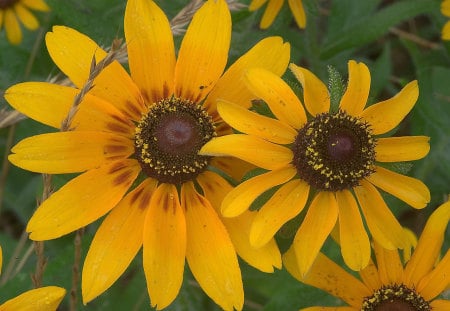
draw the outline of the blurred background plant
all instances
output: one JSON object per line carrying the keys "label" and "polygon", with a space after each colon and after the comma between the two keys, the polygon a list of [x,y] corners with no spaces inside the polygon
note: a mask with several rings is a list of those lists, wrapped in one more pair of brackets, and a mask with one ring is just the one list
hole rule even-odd
{"label": "blurred background plant", "polygon": [[[409,171],[408,175],[421,179],[430,188],[432,200],[426,209],[418,211],[408,208],[406,204],[390,196],[384,198],[402,223],[419,234],[427,218],[438,205],[445,201],[450,190],[450,125],[450,42],[441,41],[441,30],[448,18],[442,15],[439,0],[303,0],[307,22],[306,29],[299,29],[286,2],[270,27],[266,31],[258,28],[265,7],[253,12],[248,11],[249,0],[229,1],[233,18],[233,32],[229,61],[229,65],[262,38],[278,34],[291,44],[291,61],[311,70],[325,82],[328,78],[329,65],[341,73],[345,82],[349,58],[368,64],[372,77],[369,103],[393,97],[408,81],[419,80],[420,97],[412,112],[396,130],[395,135],[426,135],[431,137],[431,151],[425,159],[397,168]],[[150,310],[141,260],[141,256],[137,256],[124,275],[105,293],[86,306],[82,306],[79,289],[77,261],[82,263],[88,246],[99,223],[87,227],[81,241],[81,260],[76,258],[74,234],[40,245],[28,240],[23,230],[42,196],[42,176],[16,168],[7,161],[10,147],[23,138],[48,131],[45,126],[25,118],[12,110],[1,95],[0,101],[0,243],[3,249],[3,272],[0,279],[0,302],[39,285],[58,285],[70,291],[58,310]],[[115,38],[123,38],[123,17],[126,0],[47,0],[51,12],[33,12],[42,25],[35,32],[23,31],[23,41],[18,45],[10,45],[4,30],[0,30],[0,95],[11,85],[21,82],[51,80],[67,83],[51,60],[45,48],[44,35],[54,25],[68,25],[86,34],[104,47],[109,47]],[[243,310],[293,310],[319,304],[338,305],[337,299],[323,292],[298,282],[283,269],[269,276],[252,268],[241,262],[246,298]],[[219,310],[193,280],[190,272],[186,270],[184,283],[178,298],[167,310]],[[173,30],[179,43],[190,15],[202,1],[173,0],[165,1],[156,1],[172,20]],[[296,231],[294,221],[285,226],[276,237],[283,252]],[[333,260],[342,263],[338,246],[331,240],[325,244],[324,250]],[[53,185],[56,190],[73,175],[58,175],[53,177]],[[283,78],[295,86],[294,78],[288,71]],[[449,249],[450,233],[448,229],[443,249]],[[126,53],[118,59],[126,63]]]}

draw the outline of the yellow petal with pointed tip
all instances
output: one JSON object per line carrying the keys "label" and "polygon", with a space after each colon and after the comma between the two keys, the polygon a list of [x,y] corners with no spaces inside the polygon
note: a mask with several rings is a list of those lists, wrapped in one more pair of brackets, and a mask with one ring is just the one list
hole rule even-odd
{"label": "yellow petal with pointed tip", "polygon": [[417,160],[422,158],[426,156],[429,152],[430,148],[429,142],[430,138],[426,136],[407,136],[401,137],[378,138],[375,149],[376,153],[376,161],[383,162],[396,162]]}
{"label": "yellow petal with pointed tip", "polygon": [[274,21],[276,17],[280,11],[282,6],[283,6],[284,0],[270,0],[265,10],[264,11],[263,16],[260,23],[260,28],[262,29],[266,29],[270,27]]}
{"label": "yellow petal with pointed tip", "polygon": [[57,310],[59,305],[63,298],[66,292],[64,288],[53,286],[48,286],[30,290],[12,299],[7,301],[0,306],[1,311],[53,311]]}
{"label": "yellow petal with pointed tip", "polygon": [[339,209],[339,231],[341,250],[345,263],[353,270],[358,271],[366,267],[369,262],[371,253],[370,242],[359,211],[356,201],[351,193],[347,190],[345,190],[336,192],[336,197]]}
{"label": "yellow petal with pointed tip", "polygon": [[83,266],[82,275],[82,293],[83,303],[86,304],[104,292],[122,275],[133,259],[143,244],[143,236],[144,220],[150,201],[153,192],[156,187],[156,180],[151,179],[147,179],[126,196],[109,214],[105,219],[97,231],[92,241]]}
{"label": "yellow petal with pointed tip", "polygon": [[299,266],[300,274],[305,276],[319,253],[326,239],[335,225],[338,217],[338,206],[333,192],[319,192],[313,200],[300,227],[295,236],[293,243]]}
{"label": "yellow petal with pointed tip", "polygon": [[257,249],[251,246],[249,242],[249,236],[251,225],[256,215],[256,212],[246,211],[242,214],[236,217],[230,218],[220,216],[220,207],[224,197],[233,187],[223,178],[217,174],[209,171],[206,171],[199,175],[197,179],[206,197],[218,214],[221,220],[225,226],[229,234],[231,240],[239,256],[252,266],[264,272],[274,272],[274,267],[281,268],[281,255],[274,239],[271,240],[265,245]]}
{"label": "yellow petal with pointed tip", "polygon": [[[107,55],[105,51],[99,47],[96,43],[86,36],[73,29],[62,26],[53,26],[52,31],[47,33],[45,37],[48,51],[54,62],[71,80],[78,88],[82,87],[88,79],[94,57],[97,64]],[[109,102],[119,109],[126,116],[134,120],[140,120],[142,111],[146,109],[138,88],[125,70],[117,61],[114,61],[103,69],[94,81],[92,87],[89,92]]]}
{"label": "yellow petal with pointed tip", "polygon": [[376,186],[398,198],[416,209],[424,208],[430,200],[430,192],[426,185],[420,180],[397,173],[377,166],[375,172],[366,178],[368,180]]}
{"label": "yellow petal with pointed tip", "polygon": [[66,132],[50,133],[29,137],[21,141],[11,149],[12,153],[8,158],[13,164],[27,170],[35,172],[52,174],[71,173],[84,171],[101,166],[106,162],[126,158],[134,152],[133,142],[127,138],[109,133],[93,132],[70,131]]}
{"label": "yellow petal with pointed tip", "polygon": [[192,182],[188,182],[182,185],[181,195],[182,205],[185,209],[187,237],[186,256],[190,269],[203,290],[211,299],[225,310],[242,309],[244,298],[243,287],[240,270],[235,250],[225,227],[211,205],[204,197],[197,193]]}
{"label": "yellow petal with pointed tip", "polygon": [[369,94],[370,88],[371,78],[369,70],[364,63],[358,63],[352,60],[348,64],[349,78],[347,88],[340,102],[340,109],[346,112],[350,115],[356,116],[360,115],[366,105]]}
{"label": "yellow petal with pointed tip", "polygon": [[299,179],[294,179],[282,185],[262,207],[258,211],[251,228],[250,235],[250,242],[252,246],[257,248],[262,246],[271,240],[280,228],[287,222],[299,214],[303,209],[308,198],[309,190],[309,185]]}
{"label": "yellow petal with pointed tip", "polygon": [[301,28],[305,28],[306,26],[306,18],[305,11],[303,7],[302,0],[288,0],[288,2],[289,6],[298,26]]}
{"label": "yellow petal with pointed tip", "polygon": [[302,84],[304,101],[306,107],[309,113],[314,116],[318,114],[328,112],[330,108],[330,97],[326,86],[320,79],[307,69],[294,65],[296,64],[291,63],[289,67],[296,78]]}
{"label": "yellow petal with pointed tip", "polygon": [[254,11],[258,9],[268,1],[269,0],[252,0],[252,1],[249,6],[249,11]]}
{"label": "yellow petal with pointed tip", "polygon": [[298,130],[306,121],[306,115],[301,102],[290,87],[278,76],[266,70],[259,68],[252,68],[244,77],[244,82],[253,93],[258,97],[264,100],[278,120]]}
{"label": "yellow petal with pointed tip", "polygon": [[35,16],[24,6],[19,2],[14,6],[14,8],[16,13],[18,17],[25,27],[31,30],[35,30],[39,27],[39,23]]}
{"label": "yellow petal with pointed tip", "polygon": [[93,222],[105,214],[115,206],[122,198],[133,182],[140,171],[140,167],[137,161],[129,159],[120,161],[108,163],[96,169],[92,169],[73,179],[66,184],[52,195],[40,205],[28,223],[26,230],[30,233],[30,239],[38,241],[54,239],[74,231]]}
{"label": "yellow petal with pointed tip", "polygon": [[369,106],[359,115],[370,125],[374,135],[383,134],[391,130],[399,124],[411,110],[414,106],[418,98],[419,94],[418,84],[417,81],[412,81],[405,86],[400,92],[393,97],[382,102]]}
{"label": "yellow petal with pointed tip", "polygon": [[169,22],[165,14],[153,1],[139,0],[131,0],[127,2],[125,14],[124,29],[126,38],[130,69],[133,79],[139,87],[148,105],[171,96],[173,92],[174,75],[175,65],[175,52],[173,38]]}
{"label": "yellow petal with pointed tip", "polygon": [[402,249],[408,245],[403,229],[384,201],[377,189],[373,185],[363,179],[360,186],[353,188],[362,211],[368,227],[373,239],[379,243],[384,247],[392,250],[398,248]]}
{"label": "yellow petal with pointed tip", "polygon": [[450,219],[450,202],[446,202],[434,211],[429,217],[420,237],[416,247],[405,269],[405,274],[404,281],[406,286],[416,286],[423,277],[432,270],[440,253],[444,239],[444,234]]}
{"label": "yellow petal with pointed tip", "polygon": [[220,115],[229,125],[240,132],[256,136],[277,144],[290,144],[294,142],[297,132],[291,127],[277,120],[250,111],[238,105],[228,102],[224,102],[219,100],[217,104],[217,108]]}
{"label": "yellow petal with pointed tip", "polygon": [[22,40],[22,32],[18,21],[15,13],[12,8],[7,8],[7,9],[3,11],[4,17],[4,25],[6,33],[7,38],[9,42],[15,45],[19,45]]}
{"label": "yellow petal with pointed tip", "polygon": [[360,309],[363,298],[372,295],[371,291],[361,282],[353,276],[347,272],[340,266],[321,253],[318,253],[316,259],[306,275],[303,277],[298,268],[298,259],[293,248],[291,248],[283,256],[283,262],[287,270],[297,279],[304,283],[321,289],[341,299],[353,307],[351,310]]}
{"label": "yellow petal with pointed tip", "polygon": [[227,3],[223,0],[209,0],[196,12],[188,28],[181,44],[176,65],[175,74],[175,96],[190,100],[194,102],[200,102],[208,93],[212,89],[223,72],[226,65],[229,51],[231,36],[231,18]]}
{"label": "yellow petal with pointed tip", "polygon": [[159,310],[164,308],[170,304],[176,297],[182,284],[186,251],[186,223],[183,209],[179,202],[178,192],[175,186],[170,184],[160,184],[153,194],[147,214],[145,218],[143,245],[143,262],[148,291],[152,306]]}
{"label": "yellow petal with pointed tip", "polygon": [[296,172],[296,169],[292,167],[288,167],[281,169],[272,171],[253,177],[239,185],[227,194],[222,203],[222,214],[226,217],[234,217],[239,215],[249,208],[250,206],[257,197],[267,190],[275,186],[285,183],[295,176]]}
{"label": "yellow petal with pointed tip", "polygon": [[201,149],[199,153],[203,155],[218,156],[233,156],[253,164],[259,167],[270,170],[277,169],[285,167],[291,163],[293,158],[293,154],[291,150],[286,147],[271,143],[255,136],[240,134],[233,134],[214,138],[204,145]]}
{"label": "yellow petal with pointed tip", "polygon": [[217,114],[216,108],[216,102],[218,98],[227,101],[232,102],[246,108],[251,107],[251,100],[255,98],[253,94],[242,81],[244,73],[249,69],[254,67],[263,68],[271,72],[280,77],[285,71],[289,62],[290,54],[290,43],[283,43],[282,37],[269,37],[260,41],[230,66],[219,80],[215,86],[208,95],[205,102],[205,106],[208,112],[214,119]]}

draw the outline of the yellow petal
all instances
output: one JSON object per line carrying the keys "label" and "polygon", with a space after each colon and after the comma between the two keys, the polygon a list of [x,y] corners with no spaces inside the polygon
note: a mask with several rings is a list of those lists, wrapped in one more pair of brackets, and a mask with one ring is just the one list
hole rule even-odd
{"label": "yellow petal", "polygon": [[241,309],[243,305],[244,295],[240,270],[235,250],[225,227],[211,205],[204,197],[197,193],[192,182],[188,182],[182,185],[181,196],[182,205],[185,209],[187,237],[186,257],[191,271],[203,290],[211,299],[225,310]]}
{"label": "yellow petal", "polygon": [[302,0],[288,0],[288,2],[289,6],[298,26],[301,28],[305,28],[306,26],[306,17],[302,2]]}
{"label": "yellow petal", "polygon": [[164,308],[170,304],[176,297],[182,284],[185,258],[186,252],[186,223],[183,210],[180,204],[176,187],[170,184],[160,184],[153,194],[149,208],[145,219],[143,245],[143,262],[148,291],[152,306],[159,310]]}
{"label": "yellow petal", "polygon": [[441,3],[441,13],[446,16],[449,17],[450,17],[450,0],[443,0]]}
{"label": "yellow petal", "polygon": [[67,291],[63,288],[54,286],[48,286],[30,290],[12,299],[7,301],[0,306],[1,311],[53,311],[57,310],[59,305]]}
{"label": "yellow petal", "polygon": [[198,102],[203,99],[214,86],[219,78],[222,74],[226,64],[228,55],[231,37],[231,16],[227,5],[224,0],[209,0],[196,12],[188,28],[181,44],[175,71],[175,96]]}
{"label": "yellow petal", "polygon": [[244,82],[253,93],[258,97],[264,100],[278,120],[298,130],[306,121],[306,114],[300,101],[291,88],[280,77],[269,71],[259,68],[255,68],[250,70],[249,70],[244,78]]}
{"label": "yellow petal", "polygon": [[347,190],[345,190],[336,192],[336,197],[339,209],[339,231],[341,251],[345,262],[352,270],[359,271],[368,265],[371,253],[370,242],[362,221],[361,215],[356,202],[352,194]]}
{"label": "yellow petal", "polygon": [[358,310],[360,309],[364,297],[370,296],[372,294],[367,287],[357,279],[339,266],[322,253],[318,253],[316,259],[309,270],[309,271],[303,278],[298,267],[298,259],[296,256],[296,252],[292,248],[283,255],[283,262],[287,270],[297,279],[304,283],[321,289],[341,299]]}
{"label": "yellow petal", "polygon": [[416,247],[405,269],[405,274],[404,281],[406,286],[416,286],[423,277],[432,270],[440,253],[444,238],[444,234],[450,219],[450,202],[446,202],[433,212],[428,219],[424,229],[420,237]]}
{"label": "yellow petal", "polygon": [[274,272],[274,267],[281,268],[281,255],[276,243],[273,239],[262,247],[257,249],[251,246],[249,241],[249,237],[251,225],[256,215],[256,212],[246,211],[242,214],[236,217],[230,218],[225,218],[220,215],[220,207],[224,197],[233,187],[223,178],[217,174],[209,171],[206,171],[198,176],[197,180],[203,191],[205,196],[219,215],[229,234],[231,240],[239,256],[252,266],[264,272]]}
{"label": "yellow petal", "polygon": [[[71,80],[78,88],[83,86],[88,78],[93,58],[98,63],[106,56],[106,52],[100,48],[97,44],[88,37],[70,28],[62,26],[54,26],[51,32],[46,33],[46,42],[48,51],[54,62]],[[131,79],[129,75],[121,65],[117,61],[113,61],[111,64],[104,68],[94,81],[92,89],[89,92],[109,102],[115,106],[126,116],[134,120],[139,120],[141,116],[141,112],[146,110],[138,88]]]}
{"label": "yellow petal", "polygon": [[222,214],[226,217],[234,217],[241,214],[250,207],[250,206],[257,197],[267,190],[275,186],[285,183],[295,176],[296,172],[295,168],[291,167],[287,167],[279,170],[276,170],[265,173],[252,178],[238,185],[238,186],[228,193],[222,203]]}
{"label": "yellow petal", "polygon": [[12,8],[8,8],[2,12],[4,12],[4,25],[8,41],[12,44],[17,45],[22,41],[22,34],[19,23],[16,17],[16,15]]}
{"label": "yellow petal", "polygon": [[293,158],[293,154],[291,150],[285,147],[271,143],[255,136],[240,134],[233,134],[214,138],[203,146],[199,153],[203,155],[218,156],[233,156],[265,169],[271,170],[285,167],[291,163]]}
{"label": "yellow petal", "polygon": [[433,311],[446,311],[450,310],[450,300],[438,299],[437,299],[430,302],[430,305]]}
{"label": "yellow petal", "polygon": [[443,41],[444,40],[450,40],[450,21],[447,21],[444,25],[442,29],[441,36]]}
{"label": "yellow petal", "polygon": [[139,0],[131,0],[127,2],[125,14],[124,29],[126,38],[130,69],[133,79],[139,87],[148,105],[156,102],[164,98],[170,97],[173,92],[175,61],[175,54],[173,38],[168,19],[164,13],[153,1]]}
{"label": "yellow petal", "polygon": [[384,248],[374,240],[373,246],[377,264],[379,276],[382,284],[401,284],[403,275],[403,266],[397,249],[389,250]]}
{"label": "yellow petal", "polygon": [[371,126],[374,135],[382,134],[391,130],[401,122],[414,106],[417,100],[419,93],[418,85],[417,81],[412,81],[405,86],[400,92],[390,99],[384,101],[370,106],[361,113],[361,117]]}
{"label": "yellow petal", "polygon": [[53,239],[74,231],[93,222],[105,214],[115,206],[122,198],[133,182],[140,170],[139,164],[134,160],[129,159],[106,164],[97,169],[93,169],[71,180],[60,189],[54,193],[45,201],[40,205],[30,220],[26,229],[30,234],[30,238],[37,241]]}
{"label": "yellow petal", "polygon": [[215,157],[211,159],[210,165],[217,168],[222,171],[227,175],[237,181],[240,181],[246,173],[255,168],[255,166],[249,163],[237,158],[233,157]]}
{"label": "yellow petal", "polygon": [[[6,90],[5,97],[11,106],[35,120],[42,123],[59,129],[68,114],[78,90],[73,88],[44,82],[26,82],[17,84]],[[87,94],[83,98],[69,128],[79,130],[95,130],[112,132],[133,138],[135,125],[116,108],[108,102],[98,97]]]}
{"label": "yellow petal", "polygon": [[19,2],[14,5],[14,7],[15,11],[19,19],[23,24],[25,27],[31,30],[36,30],[39,26],[39,22],[29,10]]}
{"label": "yellow petal", "polygon": [[263,68],[272,72],[280,77],[286,70],[290,56],[290,47],[289,43],[283,43],[282,37],[269,37],[260,41],[230,66],[219,80],[206,99],[205,105],[209,113],[214,117],[214,113],[218,114],[215,108],[217,99],[220,99],[238,104],[246,108],[251,107],[251,100],[255,97],[242,81],[244,73],[249,69],[254,67]]}
{"label": "yellow petal", "polygon": [[277,144],[290,144],[294,142],[297,132],[291,127],[275,119],[264,116],[250,111],[238,105],[228,102],[224,102],[219,100],[217,104],[217,108],[220,115],[229,125],[240,132],[256,136]]}
{"label": "yellow petal", "polygon": [[424,208],[430,200],[430,192],[426,185],[420,180],[397,173],[377,166],[375,172],[366,178],[376,186],[398,198],[416,209]]}
{"label": "yellow petal", "polygon": [[285,223],[299,214],[303,209],[308,198],[309,188],[308,184],[298,179],[294,179],[282,185],[262,207],[258,211],[250,231],[250,242],[252,246],[257,248],[263,246],[273,238],[276,233]]}
{"label": "yellow petal", "polygon": [[34,10],[43,11],[49,11],[50,9],[46,3],[42,0],[21,0],[20,2],[24,5]]}
{"label": "yellow petal", "polygon": [[375,151],[376,151],[376,160],[380,162],[396,162],[417,160],[423,158],[428,154],[430,147],[429,142],[430,138],[426,136],[407,136],[403,137],[399,137],[379,138],[377,140]]}
{"label": "yellow petal", "polygon": [[262,29],[266,29],[271,26],[276,17],[281,9],[282,5],[283,7],[284,0],[270,0],[265,10],[262,18],[260,24],[260,28]]}
{"label": "yellow petal", "polygon": [[358,63],[352,60],[348,62],[349,78],[347,88],[340,102],[340,109],[346,112],[350,115],[356,116],[360,115],[366,105],[369,94],[370,88],[371,78],[369,70],[364,63]]}
{"label": "yellow petal", "polygon": [[354,190],[368,227],[373,239],[379,243],[384,247],[388,249],[405,248],[408,244],[403,229],[384,201],[377,189],[373,185],[363,179],[361,182],[361,186],[355,187]]}
{"label": "yellow petal", "polygon": [[293,245],[299,265],[300,274],[304,276],[307,274],[329,234],[335,225],[338,217],[338,205],[333,193],[329,192],[319,192],[314,198],[309,207],[302,224],[297,232],[293,241]]}
{"label": "yellow petal", "polygon": [[84,171],[98,167],[104,163],[113,160],[124,159],[134,153],[133,143],[130,139],[120,136],[112,134],[99,132],[89,132],[71,131],[67,132],[50,133],[29,137],[21,141],[11,149],[12,153],[8,158],[13,164],[29,171],[52,174],[71,173]]}
{"label": "yellow petal", "polygon": [[0,248],[0,276],[1,274],[3,259],[3,255],[1,245]]}
{"label": "yellow petal", "polygon": [[422,279],[419,283],[417,287],[418,292],[423,296],[426,301],[433,299],[445,291],[448,287],[450,283],[450,251],[447,250],[446,254],[444,256],[432,271]]}
{"label": "yellow petal", "polygon": [[381,288],[383,284],[381,282],[377,267],[371,259],[369,259],[369,262],[367,266],[359,272],[359,274],[364,284],[368,287],[371,292],[373,292]]}
{"label": "yellow petal", "polygon": [[82,293],[83,303],[86,304],[104,292],[121,276],[134,258],[141,247],[143,242],[143,236],[144,220],[150,201],[153,192],[156,186],[156,181],[152,179],[146,179],[144,182],[126,196],[111,212],[105,219],[97,231],[92,241],[83,266],[82,275]]}
{"label": "yellow petal", "polygon": [[252,1],[249,6],[249,11],[254,11],[258,9],[268,1],[269,0],[252,0]]}
{"label": "yellow petal", "polygon": [[304,101],[306,107],[309,113],[314,116],[318,114],[328,112],[330,108],[330,97],[326,86],[320,79],[307,69],[294,65],[296,64],[291,63],[289,67],[296,78],[302,85],[303,89],[303,93]]}

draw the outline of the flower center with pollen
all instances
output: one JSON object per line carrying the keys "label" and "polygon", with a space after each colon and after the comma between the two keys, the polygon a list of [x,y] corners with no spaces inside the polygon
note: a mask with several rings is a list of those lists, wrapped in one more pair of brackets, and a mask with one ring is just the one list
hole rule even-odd
{"label": "flower center with pollen", "polygon": [[144,173],[160,182],[173,184],[177,185],[196,178],[208,166],[210,157],[197,155],[203,145],[216,135],[212,119],[202,107],[192,102],[175,98],[162,100],[151,107],[147,113],[141,119],[136,128],[134,141],[135,155]]}
{"label": "flower center with pollen", "polygon": [[0,0],[0,9],[4,9],[10,7],[11,7],[17,2],[19,1],[17,0]]}
{"label": "flower center with pollen", "polygon": [[357,186],[360,180],[373,173],[374,169],[376,140],[372,136],[370,126],[356,117],[349,115],[342,111],[333,114],[325,113],[317,115],[306,123],[304,127],[300,129],[292,148],[294,156],[293,163],[300,178],[304,180],[317,190],[322,191],[339,191]]}
{"label": "flower center with pollen", "polygon": [[385,286],[375,291],[372,296],[364,298],[361,311],[428,311],[432,310],[430,304],[414,290],[409,288],[402,284],[400,285],[395,285]]}

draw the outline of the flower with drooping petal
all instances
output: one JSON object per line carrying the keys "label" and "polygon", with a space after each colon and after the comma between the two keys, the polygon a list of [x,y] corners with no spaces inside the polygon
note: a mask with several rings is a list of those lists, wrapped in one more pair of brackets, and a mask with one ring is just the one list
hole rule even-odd
{"label": "flower with drooping petal", "polygon": [[[7,301],[0,305],[0,310],[3,311],[55,311],[64,297],[66,292],[64,288],[53,286],[48,286],[26,291],[28,292],[23,293],[18,296]],[[2,263],[2,249],[0,245],[0,273],[1,275]]]}
{"label": "flower with drooping petal", "polygon": [[[249,6],[249,11],[254,11],[260,9],[267,1],[268,3],[260,23],[260,28],[265,29],[269,28],[272,24],[280,11],[285,1],[286,0],[252,0]],[[302,2],[302,0],[288,0],[288,4],[291,11],[297,24],[301,28],[305,28],[306,24],[306,17]]]}
{"label": "flower with drooping petal", "polygon": [[384,201],[377,187],[395,196],[415,208],[424,208],[429,201],[430,195],[428,188],[419,180],[405,176],[383,167],[383,162],[411,161],[422,158],[429,152],[429,138],[424,136],[390,137],[377,137],[394,129],[413,107],[418,97],[417,81],[410,82],[393,98],[366,107],[370,85],[370,73],[366,65],[350,60],[348,86],[340,101],[337,111],[330,110],[330,96],[326,86],[310,71],[292,64],[290,68],[303,87],[303,97],[307,112],[294,92],[282,79],[263,69],[255,68],[249,70],[244,81],[257,97],[265,101],[276,119],[260,115],[232,103],[223,101],[218,103],[218,110],[223,119],[241,133],[214,138],[201,149],[200,153],[206,155],[225,155],[240,158],[268,171],[245,181],[232,190],[222,201],[222,214],[227,217],[234,217],[247,210],[253,201],[266,190],[282,185],[259,210],[250,230],[250,243],[258,248],[266,244],[285,223],[302,212],[310,195],[312,200],[293,241],[294,248],[300,262],[300,270],[303,275],[307,272],[337,221],[339,227],[342,255],[347,265],[354,270],[360,270],[368,264],[370,256],[370,243],[360,212],[364,215],[365,222],[374,240],[389,249],[404,248],[405,237],[401,226]]}
{"label": "flower with drooping petal", "polygon": [[[218,115],[215,102],[217,98],[235,101],[248,108],[253,95],[240,83],[243,72],[252,67],[263,67],[277,75],[284,73],[289,61],[289,45],[276,36],[262,40],[223,72],[227,62],[231,35],[231,17],[225,0],[207,1],[195,14],[184,37],[176,59],[173,38],[167,17],[152,0],[131,0],[127,3],[124,25],[131,75],[116,61],[104,68],[93,82],[93,87],[83,99],[68,131],[34,136],[18,142],[8,159],[17,166],[36,172],[51,174],[84,172],[70,181],[41,204],[28,223],[27,230],[33,240],[54,239],[87,225],[108,213],[92,242],[85,261],[82,274],[82,293],[85,304],[109,288],[126,269],[143,245],[143,263],[151,304],[159,309],[166,307],[176,298],[182,283],[185,260],[201,288],[224,310],[241,309],[243,302],[243,288],[236,252],[253,267],[269,272],[281,265],[281,256],[275,242],[270,242],[266,248],[255,250],[250,245],[247,236],[255,213],[249,212],[237,219],[225,219],[220,214],[220,201],[233,188],[223,174],[239,179],[249,166],[245,162],[230,158],[216,158],[197,155],[201,146],[214,136],[220,136],[231,131]],[[25,83],[14,86],[6,91],[5,97],[12,106],[32,118],[58,129],[69,111],[75,96],[88,79],[93,56],[98,63],[107,55],[100,47],[87,37],[69,28],[57,26],[45,38],[51,58],[78,88],[65,87],[48,83]]]}
{"label": "flower with drooping petal", "polygon": [[447,226],[450,219],[450,203],[446,202],[434,211],[428,220],[415,249],[409,260],[402,260],[398,251],[385,249],[377,242],[373,243],[374,252],[376,261],[370,261],[369,265],[359,272],[360,279],[350,274],[322,253],[321,252],[307,274],[303,277],[298,269],[295,251],[291,249],[283,257],[283,261],[288,271],[300,281],[321,289],[343,300],[349,306],[335,307],[310,307],[301,310],[306,311],[341,311],[364,311],[387,310],[428,311],[450,311],[450,301],[437,298],[450,285],[450,253],[449,249],[441,259],[440,254]]}
{"label": "flower with drooping petal", "polygon": [[8,41],[13,44],[19,44],[22,40],[22,33],[19,21],[29,30],[35,30],[39,27],[39,23],[35,16],[29,10],[34,10],[46,12],[51,10],[43,0],[0,0],[0,31],[4,25]]}
{"label": "flower with drooping petal", "polygon": [[[450,0],[444,0],[441,4],[441,13],[445,16],[450,18]],[[444,25],[442,30],[442,34],[441,36],[443,40],[450,40],[450,21],[447,21]]]}

